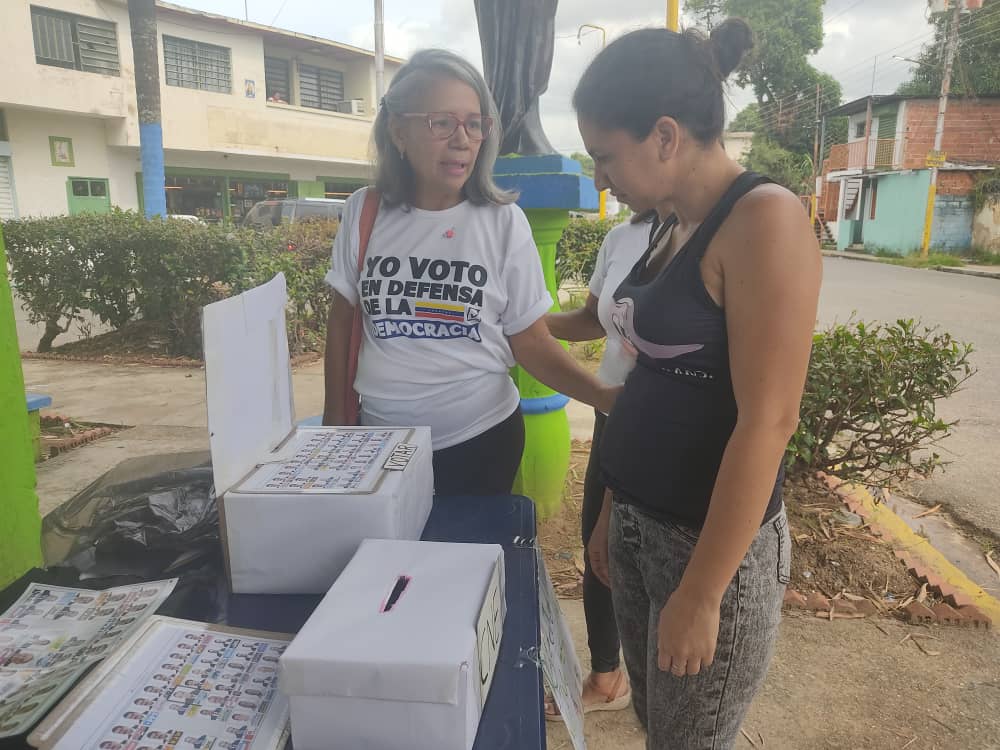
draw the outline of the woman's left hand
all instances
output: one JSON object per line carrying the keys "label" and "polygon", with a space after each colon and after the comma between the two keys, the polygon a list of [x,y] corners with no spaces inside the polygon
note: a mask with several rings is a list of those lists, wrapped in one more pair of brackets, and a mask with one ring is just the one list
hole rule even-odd
{"label": "woman's left hand", "polygon": [[669,672],[676,677],[697,674],[713,662],[716,649],[720,623],[720,599],[679,588],[670,597],[661,612],[658,625],[658,665],[660,670]]}

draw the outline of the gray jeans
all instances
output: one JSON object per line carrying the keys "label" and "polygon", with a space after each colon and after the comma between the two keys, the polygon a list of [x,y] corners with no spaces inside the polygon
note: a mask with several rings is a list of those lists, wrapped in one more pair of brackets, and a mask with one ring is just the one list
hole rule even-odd
{"label": "gray jeans", "polygon": [[631,679],[634,709],[647,732],[647,750],[724,750],[733,746],[745,715],[766,674],[777,635],[784,591],[790,575],[791,544],[785,510],[762,526],[723,597],[717,650],[713,664],[696,675],[679,678],[657,668],[658,616],[672,592],[677,588],[698,538],[697,530],[657,520],[624,503],[615,502],[609,529],[610,573],[615,610],[626,663]]}

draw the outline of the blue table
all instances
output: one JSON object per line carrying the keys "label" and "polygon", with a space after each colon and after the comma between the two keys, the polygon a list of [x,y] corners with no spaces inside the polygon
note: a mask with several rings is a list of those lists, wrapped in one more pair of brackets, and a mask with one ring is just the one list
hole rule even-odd
{"label": "blue table", "polygon": [[[504,551],[508,610],[494,680],[485,707],[474,750],[545,750],[545,736],[541,671],[538,665],[540,634],[536,553],[533,544],[536,526],[534,505],[529,499],[515,496],[498,497],[437,497],[423,536],[424,541],[434,541],[502,544]],[[279,632],[297,633],[320,600],[320,596],[278,595],[231,595],[227,623],[232,626]]]}
{"label": "blue table", "polygon": [[[423,535],[425,541],[435,541],[501,544],[504,550],[508,610],[494,680],[484,710],[474,750],[545,750],[542,675],[538,660],[540,633],[536,553],[534,547],[536,523],[533,503],[527,498],[515,496],[491,497],[437,497]],[[322,597],[311,595],[230,595],[225,610],[225,622],[232,626],[277,632],[294,633],[301,628]],[[87,588],[87,582],[76,583],[52,578],[48,571],[33,571],[0,593],[0,611],[13,602],[31,581]],[[0,742],[0,750],[28,750],[22,737]],[[182,610],[169,613],[199,619]]]}

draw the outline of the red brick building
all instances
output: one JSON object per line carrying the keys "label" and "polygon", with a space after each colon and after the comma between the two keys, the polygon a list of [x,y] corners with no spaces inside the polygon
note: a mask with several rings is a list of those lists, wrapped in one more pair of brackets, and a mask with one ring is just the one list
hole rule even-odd
{"label": "red brick building", "polygon": [[[903,254],[914,251],[921,245],[930,175],[928,156],[933,149],[938,109],[937,97],[907,97],[893,95],[864,97],[827,112],[824,118],[847,117],[847,142],[835,144],[823,164],[819,212],[837,238],[837,248],[862,245],[870,249],[884,249]],[[1000,96],[971,98],[951,97],[946,111],[941,152],[943,160],[938,177],[931,241],[931,248],[955,252],[968,249],[972,243],[974,212],[972,194],[978,174],[1000,167]]]}

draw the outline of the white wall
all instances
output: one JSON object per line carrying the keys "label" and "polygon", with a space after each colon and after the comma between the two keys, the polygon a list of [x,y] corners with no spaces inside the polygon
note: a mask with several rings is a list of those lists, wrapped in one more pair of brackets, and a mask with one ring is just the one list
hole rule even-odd
{"label": "white wall", "polygon": [[4,71],[0,78],[0,105],[13,104],[102,117],[123,117],[129,114],[135,115],[135,100],[132,70],[132,52],[127,12],[125,6],[111,0],[38,0],[40,6],[116,23],[121,76],[109,76],[36,63],[29,2],[25,0],[0,0],[2,11],[0,27],[0,48],[3,52]]}
{"label": "white wall", "polygon": [[[161,8],[158,12],[160,75],[166,164],[219,170],[288,173],[293,180],[315,180],[318,175],[366,178],[374,100],[374,67],[372,57],[333,50],[316,55],[300,52],[290,55],[306,62],[343,70],[347,97],[365,99],[365,117],[266,103],[263,35],[258,31],[203,17]],[[0,43],[6,68],[0,79],[0,104],[8,123],[18,211],[21,216],[66,213],[66,182],[69,177],[108,178],[112,204],[137,209],[138,123],[128,15],[124,0],[36,0],[40,6],[116,23],[121,76],[108,76],[35,63],[29,0],[0,0]],[[162,38],[163,34],[230,48],[232,93],[217,93],[166,85]],[[49,135],[73,138],[76,167],[52,167],[49,154]],[[245,97],[244,80],[256,81],[256,97]],[[401,66],[387,62],[385,79],[389,80]]]}
{"label": "white wall", "polygon": [[732,159],[738,161],[744,157],[750,150],[752,145],[753,131],[726,131],[723,135],[723,140],[726,153]]}
{"label": "white wall", "polygon": [[[68,209],[66,186],[69,177],[108,178],[111,203],[127,208],[137,208],[135,178],[131,163],[137,164],[136,157],[129,152],[109,149],[106,144],[105,123],[100,119],[16,109],[5,109],[10,141],[19,216],[65,214]],[[75,167],[52,167],[49,144],[49,135],[72,138]]]}

